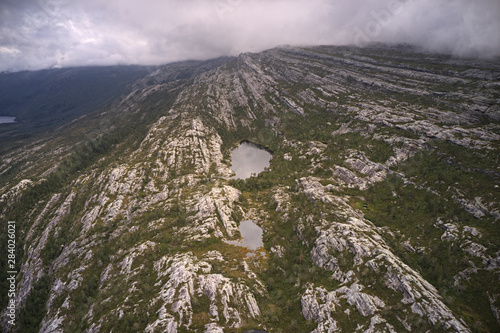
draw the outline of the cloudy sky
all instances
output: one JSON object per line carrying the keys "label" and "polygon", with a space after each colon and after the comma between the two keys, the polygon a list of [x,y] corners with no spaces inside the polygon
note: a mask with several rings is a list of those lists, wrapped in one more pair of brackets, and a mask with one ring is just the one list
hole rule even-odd
{"label": "cloudy sky", "polygon": [[348,44],[362,44],[374,41],[416,44],[430,50],[450,53],[461,56],[500,56],[500,0],[495,0],[0,0],[0,71],[7,71],[88,65],[139,64],[158,64],[187,59],[205,59],[222,55],[237,55],[243,52],[256,52],[279,45]]}

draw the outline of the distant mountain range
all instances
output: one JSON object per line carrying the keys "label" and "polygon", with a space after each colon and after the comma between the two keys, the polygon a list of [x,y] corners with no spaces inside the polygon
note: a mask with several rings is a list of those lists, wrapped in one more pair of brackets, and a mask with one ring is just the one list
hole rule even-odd
{"label": "distant mountain range", "polygon": [[114,67],[86,67],[62,69],[51,69],[32,72],[28,71],[0,74],[0,116],[15,116],[18,123],[14,126],[0,128],[0,138],[5,139],[33,134],[36,132],[52,130],[87,113],[94,111],[99,108],[105,108],[107,103],[118,97],[128,85],[151,72],[153,68],[134,66],[118,66]]}

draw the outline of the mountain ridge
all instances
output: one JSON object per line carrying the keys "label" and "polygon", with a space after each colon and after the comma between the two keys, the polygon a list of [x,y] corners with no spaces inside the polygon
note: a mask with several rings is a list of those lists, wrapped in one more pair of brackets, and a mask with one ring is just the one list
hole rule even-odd
{"label": "mountain ridge", "polygon": [[[24,249],[17,283],[19,304],[27,307],[36,301],[30,297],[49,285],[36,330],[47,332],[78,330],[88,332],[120,330],[221,332],[225,329],[244,330],[333,332],[338,331],[495,331],[498,326],[499,273],[498,196],[499,92],[500,67],[490,62],[452,59],[400,49],[317,46],[308,48],[280,48],[206,63],[200,71],[190,68],[186,77],[176,65],[165,66],[135,84],[132,92],[97,117],[104,125],[87,145],[77,139],[61,144],[84,149],[67,165],[72,150],[43,160],[36,141],[31,152],[13,151],[0,169],[3,174],[18,160],[20,171],[2,185],[2,218],[22,221],[20,243]],[[245,139],[273,150],[270,170],[246,180],[230,180],[230,150]],[[244,219],[251,219],[264,229],[265,256],[247,260],[245,249],[222,242],[238,236],[237,224]],[[21,325],[36,326],[20,310]],[[45,143],[51,153],[58,144],[51,138]],[[40,160],[38,167],[30,167],[29,160]],[[62,162],[53,170],[55,156]],[[141,124],[139,132],[130,131],[136,124]],[[46,187],[47,178],[56,185]],[[477,301],[476,310],[468,304]]]}

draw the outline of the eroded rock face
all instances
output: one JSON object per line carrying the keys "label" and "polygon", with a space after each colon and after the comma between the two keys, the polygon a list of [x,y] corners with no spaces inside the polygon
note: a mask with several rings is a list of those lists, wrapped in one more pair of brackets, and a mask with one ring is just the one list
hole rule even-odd
{"label": "eroded rock face", "polygon": [[[152,300],[152,306],[157,302],[161,303],[159,319],[147,326],[146,331],[152,332],[157,329],[167,330],[171,327],[190,327],[192,323],[193,307],[193,299],[208,298],[210,304],[207,312],[212,322],[207,329],[216,330],[221,328],[216,323],[222,323],[226,326],[237,328],[241,326],[244,318],[260,318],[260,310],[255,298],[254,293],[248,286],[234,282],[220,274],[213,274],[211,262],[215,261],[219,264],[225,262],[220,253],[215,251],[209,253],[201,260],[189,253],[184,254],[173,257],[163,257],[153,265],[158,273],[158,280],[157,285],[161,285],[159,297]],[[171,311],[179,315],[179,320],[165,314]]]}
{"label": "eroded rock face", "polygon": [[[355,305],[360,314],[364,316],[373,315],[378,307],[383,308],[386,304],[378,298],[374,299],[367,295],[360,292],[361,288],[358,281],[358,277],[354,272],[359,271],[364,267],[368,268],[372,275],[379,276],[384,282],[385,287],[400,293],[402,303],[410,306],[410,311],[419,315],[427,317],[433,325],[440,323],[446,328],[461,332],[470,331],[462,321],[455,318],[449,308],[445,306],[436,289],[391,252],[389,248],[370,223],[361,219],[351,218],[345,223],[334,223],[325,230],[321,231],[312,250],[312,257],[315,264],[333,272],[332,277],[337,280],[343,285],[350,285],[348,293],[345,286],[334,290],[333,295],[345,292],[345,297],[349,305]],[[347,262],[339,264],[339,258],[349,258]],[[315,321],[320,322],[324,318],[318,317]],[[305,294],[311,299],[311,291]],[[306,304],[306,309],[306,313],[310,312]],[[324,320],[329,320],[327,315]]]}
{"label": "eroded rock face", "polygon": [[33,182],[29,179],[23,179],[16,185],[9,189],[4,193],[0,196],[0,202],[4,205],[10,204],[14,202],[19,195],[30,186],[33,186]]}
{"label": "eroded rock face", "polygon": [[[219,220],[222,222],[224,232],[230,237],[234,236],[234,232],[238,229],[236,224],[232,219],[231,214],[234,208],[234,204],[238,199],[241,193],[239,190],[226,185],[219,187],[214,187],[209,194],[197,200],[194,209],[197,213],[195,217],[200,221],[201,221],[205,224],[209,224],[214,229]],[[199,232],[202,230],[197,230],[194,236],[201,234],[202,236],[206,232]]]}
{"label": "eroded rock face", "polygon": [[[335,306],[339,307],[341,299],[344,299],[349,306],[354,306],[359,313],[363,316],[372,316],[381,309],[385,307],[385,303],[377,297],[361,292],[362,288],[359,284],[353,283],[349,288],[343,287],[331,292],[327,292],[324,288],[314,288],[310,286],[302,297],[302,310],[304,315],[308,321],[312,319],[317,322],[325,321],[333,323],[331,315],[335,310]],[[318,301],[325,303],[319,307]],[[325,310],[328,313],[322,314]],[[319,310],[319,308],[324,308],[323,310]]]}
{"label": "eroded rock face", "polygon": [[[73,191],[62,203],[60,207],[55,212],[53,217],[47,225],[39,238],[31,241],[31,244],[36,244],[36,247],[32,245],[28,250],[27,258],[21,267],[22,278],[19,284],[20,286],[20,291],[17,295],[16,301],[20,304],[24,302],[35,281],[39,279],[43,274],[43,264],[41,256],[41,252],[47,245],[48,238],[52,231],[53,235],[57,235],[57,228],[62,219],[69,213],[71,203],[74,198],[75,194]],[[56,194],[49,201],[47,205],[37,219],[34,224],[35,227],[41,219],[43,219],[49,207],[53,205],[54,202],[60,199],[60,195]],[[30,236],[35,233],[31,233]]]}

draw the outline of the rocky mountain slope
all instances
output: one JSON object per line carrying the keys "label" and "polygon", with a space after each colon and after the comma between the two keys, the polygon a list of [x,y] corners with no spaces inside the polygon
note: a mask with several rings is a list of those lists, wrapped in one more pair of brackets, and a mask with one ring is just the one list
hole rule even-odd
{"label": "rocky mountain slope", "polygon": [[[167,65],[141,79],[109,109],[85,116],[78,122],[2,156],[0,194],[2,225],[8,220],[16,221],[18,269],[16,292],[18,331],[63,332],[243,332],[251,328],[274,332],[495,332],[500,330],[500,165],[500,66],[495,61],[456,59],[445,56],[419,53],[407,47],[374,46],[363,48],[321,46],[309,48],[283,48],[205,62],[195,62]],[[247,180],[231,179],[231,152],[243,139],[254,142],[274,152],[269,170]],[[250,218],[264,230],[264,249],[256,252],[224,242],[239,238],[238,223]],[[6,318],[6,292],[2,292],[2,330],[11,330]]]}

